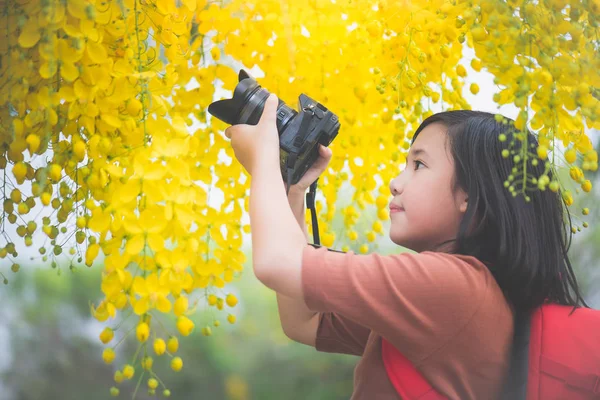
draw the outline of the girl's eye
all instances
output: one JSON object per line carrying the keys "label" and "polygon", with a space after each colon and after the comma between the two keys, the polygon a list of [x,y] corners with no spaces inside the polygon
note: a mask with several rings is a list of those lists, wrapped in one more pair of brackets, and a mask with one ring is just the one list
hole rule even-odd
{"label": "girl's eye", "polygon": [[415,170],[419,169],[419,165],[424,166],[423,162],[422,162],[419,160],[414,160],[414,168]]}

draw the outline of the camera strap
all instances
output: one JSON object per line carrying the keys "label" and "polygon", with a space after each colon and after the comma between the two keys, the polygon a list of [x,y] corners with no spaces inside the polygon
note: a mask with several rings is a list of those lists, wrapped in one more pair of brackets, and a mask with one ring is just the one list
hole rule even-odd
{"label": "camera strap", "polygon": [[[311,212],[312,223],[313,229],[313,237],[315,245],[320,245],[320,239],[318,226],[318,222],[315,205],[316,190],[318,179],[310,185],[309,191],[306,195],[306,206]],[[289,152],[286,164],[287,175],[286,173],[286,183],[287,187],[286,192],[286,196],[289,195],[293,174],[294,167],[297,159],[297,153],[293,152]]]}
{"label": "camera strap", "polygon": [[311,212],[313,231],[314,244],[320,245],[320,239],[319,235],[318,222],[315,205],[316,187],[317,187],[318,177],[311,185],[309,191],[306,195],[306,201],[307,207]]}

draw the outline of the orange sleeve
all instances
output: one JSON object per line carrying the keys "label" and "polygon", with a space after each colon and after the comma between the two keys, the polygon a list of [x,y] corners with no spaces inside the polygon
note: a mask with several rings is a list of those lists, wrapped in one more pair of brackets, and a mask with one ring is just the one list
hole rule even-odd
{"label": "orange sleeve", "polygon": [[319,323],[317,331],[315,349],[322,352],[337,353],[362,356],[371,330],[339,314],[328,312],[324,312],[319,314]]}
{"label": "orange sleeve", "polygon": [[302,288],[305,302],[311,310],[324,313],[335,313],[386,338],[414,364],[425,359],[448,343],[466,325],[477,310],[489,285],[490,275],[483,264],[473,257],[433,252],[425,252],[417,254],[405,253],[387,256],[375,254],[359,255],[350,252],[346,253],[332,252],[323,247],[317,249],[307,245],[303,251],[302,268]]}

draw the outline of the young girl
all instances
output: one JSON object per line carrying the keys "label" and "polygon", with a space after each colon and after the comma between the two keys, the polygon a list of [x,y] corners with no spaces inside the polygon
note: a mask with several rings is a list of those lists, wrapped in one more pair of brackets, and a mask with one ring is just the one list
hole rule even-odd
{"label": "young girl", "polygon": [[[451,399],[498,399],[509,367],[515,310],[529,311],[547,301],[574,306],[584,305],[567,253],[571,231],[565,227],[561,196],[549,190],[529,192],[529,203],[521,195],[513,196],[504,185],[513,168],[513,161],[500,155],[512,138],[510,125],[497,122],[492,114],[474,111],[450,111],[432,115],[423,122],[414,135],[405,170],[390,182],[390,237],[393,242],[416,251],[387,256],[332,252],[311,246],[304,225],[304,192],[325,168],[331,156],[331,150],[321,146],[321,158],[291,190],[288,199],[279,166],[279,144],[276,126],[276,97],[272,94],[266,102],[261,120],[256,126],[236,125],[226,129],[236,156],[251,176],[250,212],[254,271],[259,280],[277,293],[280,317],[285,334],[291,339],[314,347],[319,351],[350,354],[362,356],[355,370],[353,399],[399,399],[387,376],[381,355],[381,337],[385,338],[411,362],[437,391]],[[529,162],[526,170],[537,177],[544,173],[543,161],[534,166]],[[535,138],[530,134],[527,142],[537,147]],[[508,137],[503,143],[498,139],[501,133]]]}

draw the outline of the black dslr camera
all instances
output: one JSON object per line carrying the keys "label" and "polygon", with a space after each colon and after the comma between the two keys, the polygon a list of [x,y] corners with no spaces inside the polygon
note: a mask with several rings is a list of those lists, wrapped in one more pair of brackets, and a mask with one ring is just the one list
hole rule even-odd
{"label": "black dslr camera", "polygon": [[[340,127],[339,118],[325,107],[304,94],[299,95],[299,112],[289,107],[280,98],[277,109],[277,118],[276,122],[280,144],[280,166],[282,175],[288,186],[288,190],[291,185],[296,184],[318,157],[318,144],[328,146],[337,135]],[[265,102],[270,93],[259,85],[243,68],[239,73],[239,82],[234,91],[232,99],[219,100],[210,104],[208,110],[210,114],[226,123],[231,125],[242,124],[256,125],[259,121],[263,111]]]}

